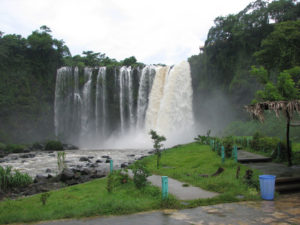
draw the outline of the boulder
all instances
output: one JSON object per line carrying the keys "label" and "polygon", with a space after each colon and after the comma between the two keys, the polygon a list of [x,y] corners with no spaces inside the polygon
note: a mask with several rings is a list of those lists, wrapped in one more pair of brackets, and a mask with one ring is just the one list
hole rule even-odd
{"label": "boulder", "polygon": [[60,179],[63,183],[64,182],[68,180],[70,180],[75,177],[73,176],[75,175],[73,171],[70,169],[66,168],[61,172]]}
{"label": "boulder", "polygon": [[24,154],[19,157],[21,158],[34,158],[36,155],[32,153],[27,153],[29,154]]}
{"label": "boulder", "polygon": [[79,161],[83,162],[86,161],[91,162],[89,158],[85,157],[80,157]]}

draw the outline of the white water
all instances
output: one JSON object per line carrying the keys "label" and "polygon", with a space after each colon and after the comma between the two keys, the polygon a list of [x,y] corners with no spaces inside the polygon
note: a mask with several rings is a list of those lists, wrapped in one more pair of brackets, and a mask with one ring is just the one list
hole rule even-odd
{"label": "white water", "polygon": [[[55,130],[57,135],[63,134],[62,137],[66,137],[66,141],[77,144],[82,148],[151,148],[152,144],[149,134],[150,129],[157,131],[160,135],[164,135],[167,139],[166,146],[169,146],[193,140],[194,136],[193,129],[194,119],[192,105],[192,91],[190,67],[188,62],[183,62],[173,67],[165,66],[146,66],[141,70],[128,67],[114,68],[109,73],[105,67],[95,68],[84,68],[84,73],[79,76],[78,68],[73,69],[65,67],[58,70],[55,97]],[[94,70],[98,72],[97,76],[92,76]]]}

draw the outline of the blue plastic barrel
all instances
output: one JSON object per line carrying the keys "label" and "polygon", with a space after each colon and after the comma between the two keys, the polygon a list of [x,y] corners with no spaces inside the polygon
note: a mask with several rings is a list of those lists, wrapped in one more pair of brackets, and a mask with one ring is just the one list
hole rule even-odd
{"label": "blue plastic barrel", "polygon": [[261,195],[262,199],[267,200],[272,200],[274,199],[275,183],[276,176],[272,175],[260,175],[259,178],[260,183],[260,187]]}

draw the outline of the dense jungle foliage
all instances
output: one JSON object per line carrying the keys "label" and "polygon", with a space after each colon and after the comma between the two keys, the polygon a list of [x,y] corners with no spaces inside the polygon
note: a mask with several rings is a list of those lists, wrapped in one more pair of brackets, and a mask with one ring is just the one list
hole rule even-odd
{"label": "dense jungle foliage", "polygon": [[[287,100],[300,99],[300,3],[292,0],[279,0],[268,3],[268,1],[257,0],[251,3],[243,10],[236,14],[231,14],[224,17],[217,17],[215,20],[215,25],[210,29],[204,46],[200,47],[200,54],[190,57],[189,61],[191,65],[194,93],[194,109],[196,117],[200,122],[205,124],[210,115],[215,115],[216,111],[222,114],[223,120],[233,120],[227,114],[233,115],[241,120],[248,120],[245,112],[243,106],[253,102],[268,100]],[[231,129],[233,135],[241,131],[245,132],[245,129],[236,131]],[[218,95],[227,97],[224,98],[218,98]],[[230,129],[225,130],[228,133]]]}
{"label": "dense jungle foliage", "polygon": [[[238,13],[215,18],[215,24],[209,31],[205,44],[198,55],[191,56],[189,60],[191,67],[194,95],[194,108],[195,116],[201,124],[213,130],[237,118],[245,120],[246,116],[242,106],[251,102],[263,100],[299,99],[300,73],[300,2],[291,0],[278,0],[270,2],[261,0],[257,0]],[[62,66],[104,66],[141,65],[134,56],[125,59],[119,62],[108,57],[103,53],[96,53],[92,51],[84,51],[82,55],[72,56],[64,41],[55,39],[51,34],[51,30],[47,26],[43,26],[38,30],[34,31],[26,38],[16,34],[5,34],[0,31],[0,142],[8,143],[17,142],[22,143],[54,138],[53,113],[56,69]]]}
{"label": "dense jungle foliage", "polygon": [[24,143],[37,141],[54,138],[54,99],[56,70],[62,66],[77,66],[81,67],[88,66],[116,66],[129,65],[136,66],[140,65],[134,56],[125,59],[119,62],[106,56],[102,53],[95,53],[92,51],[84,51],[82,56],[79,55],[71,56],[70,52],[64,41],[55,39],[51,34],[51,30],[46,26],[42,26],[39,30],[34,31],[27,38],[14,34],[5,34],[0,31],[0,142],[9,143],[15,142]]}

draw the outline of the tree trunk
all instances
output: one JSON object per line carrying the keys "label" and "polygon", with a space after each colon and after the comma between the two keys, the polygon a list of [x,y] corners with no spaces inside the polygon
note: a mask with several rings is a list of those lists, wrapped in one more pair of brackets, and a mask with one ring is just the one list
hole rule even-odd
{"label": "tree trunk", "polygon": [[290,116],[288,111],[286,111],[287,115],[287,124],[286,133],[287,149],[288,165],[291,166],[292,166],[291,155],[291,149],[289,137],[290,120]]}

